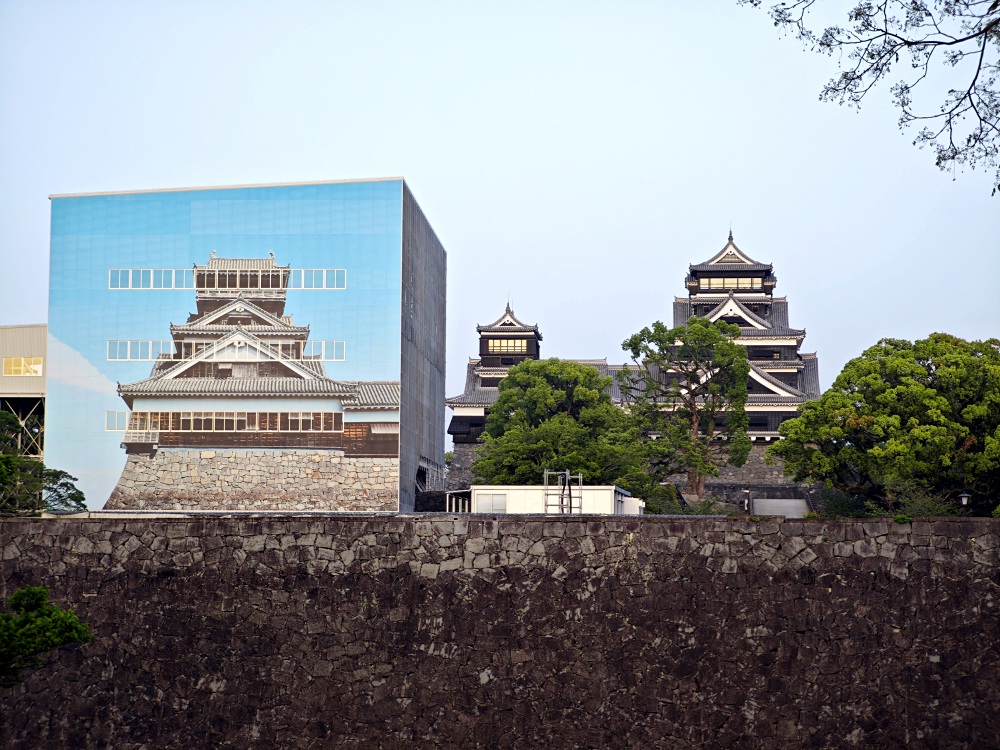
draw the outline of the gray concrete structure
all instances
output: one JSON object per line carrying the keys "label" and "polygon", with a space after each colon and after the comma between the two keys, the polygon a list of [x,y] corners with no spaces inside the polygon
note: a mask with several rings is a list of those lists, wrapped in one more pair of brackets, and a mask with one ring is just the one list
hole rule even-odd
{"label": "gray concrete structure", "polygon": [[401,342],[401,382],[399,480],[399,511],[413,512],[416,490],[443,489],[446,325],[446,252],[404,181],[403,198]]}

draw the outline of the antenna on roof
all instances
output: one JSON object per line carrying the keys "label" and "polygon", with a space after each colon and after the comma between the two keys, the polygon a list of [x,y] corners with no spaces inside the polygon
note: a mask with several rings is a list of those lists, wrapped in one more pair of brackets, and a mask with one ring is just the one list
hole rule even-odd
{"label": "antenna on roof", "polygon": [[733,238],[731,222],[730,221],[730,226],[728,240],[729,242],[733,242]]}

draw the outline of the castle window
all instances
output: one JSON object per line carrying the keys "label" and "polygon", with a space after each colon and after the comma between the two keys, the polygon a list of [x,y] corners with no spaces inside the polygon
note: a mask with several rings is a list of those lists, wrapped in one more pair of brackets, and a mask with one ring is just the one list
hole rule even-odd
{"label": "castle window", "polygon": [[347,288],[346,269],[293,269],[290,274],[288,285],[288,289],[320,290],[324,289],[333,290],[342,290]]}
{"label": "castle window", "polygon": [[114,432],[122,432],[126,431],[129,417],[129,412],[125,411],[107,411],[105,415],[105,431]]}
{"label": "castle window", "polygon": [[42,376],[42,369],[43,357],[8,357],[3,359],[3,376]]}
{"label": "castle window", "polygon": [[138,431],[183,432],[239,432],[250,431],[293,432],[344,432],[343,412],[286,412],[278,413],[232,412],[118,412],[107,411],[105,418],[105,431],[112,431]]}
{"label": "castle window", "polygon": [[754,289],[763,287],[763,277],[706,277],[699,280],[701,289]]}
{"label": "castle window", "polygon": [[527,341],[524,339],[488,339],[488,352],[494,354],[525,354],[527,351]]}
{"label": "castle window", "polygon": [[194,269],[109,269],[108,289],[194,289]]}
{"label": "castle window", "polygon": [[195,273],[194,269],[109,269],[108,288],[117,290],[140,289],[196,289],[200,290],[221,289],[290,289],[343,290],[347,288],[346,269],[297,269],[289,271],[233,270],[201,269]]}

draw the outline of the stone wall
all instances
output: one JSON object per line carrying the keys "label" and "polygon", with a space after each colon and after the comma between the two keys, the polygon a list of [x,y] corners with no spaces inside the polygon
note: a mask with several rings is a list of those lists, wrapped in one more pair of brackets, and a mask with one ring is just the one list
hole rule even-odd
{"label": "stone wall", "polygon": [[396,511],[398,499],[398,459],[345,457],[342,451],[274,449],[161,449],[152,454],[130,454],[117,485],[106,505],[105,509],[262,510]]}
{"label": "stone wall", "polygon": [[387,516],[287,516],[0,520],[0,596],[30,584],[49,586],[57,604],[71,604],[94,631],[94,642],[58,652],[15,689],[0,691],[0,746],[7,748],[481,748],[984,748],[1000,746],[1000,567],[1000,521],[862,522],[583,517]]}

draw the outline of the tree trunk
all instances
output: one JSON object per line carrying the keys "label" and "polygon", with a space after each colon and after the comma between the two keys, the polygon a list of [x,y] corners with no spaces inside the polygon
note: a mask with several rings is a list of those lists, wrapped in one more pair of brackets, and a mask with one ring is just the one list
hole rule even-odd
{"label": "tree trunk", "polygon": [[697,470],[690,469],[687,474],[687,480],[686,493],[695,495],[700,499],[704,491],[705,477],[701,476]]}
{"label": "tree trunk", "polygon": [[[700,499],[701,495],[704,490],[704,478],[700,476],[699,472],[694,469],[689,469],[687,476],[687,493],[696,495]],[[691,442],[696,445],[698,443],[699,425],[698,411],[693,404],[691,410],[690,425],[689,429]]]}

